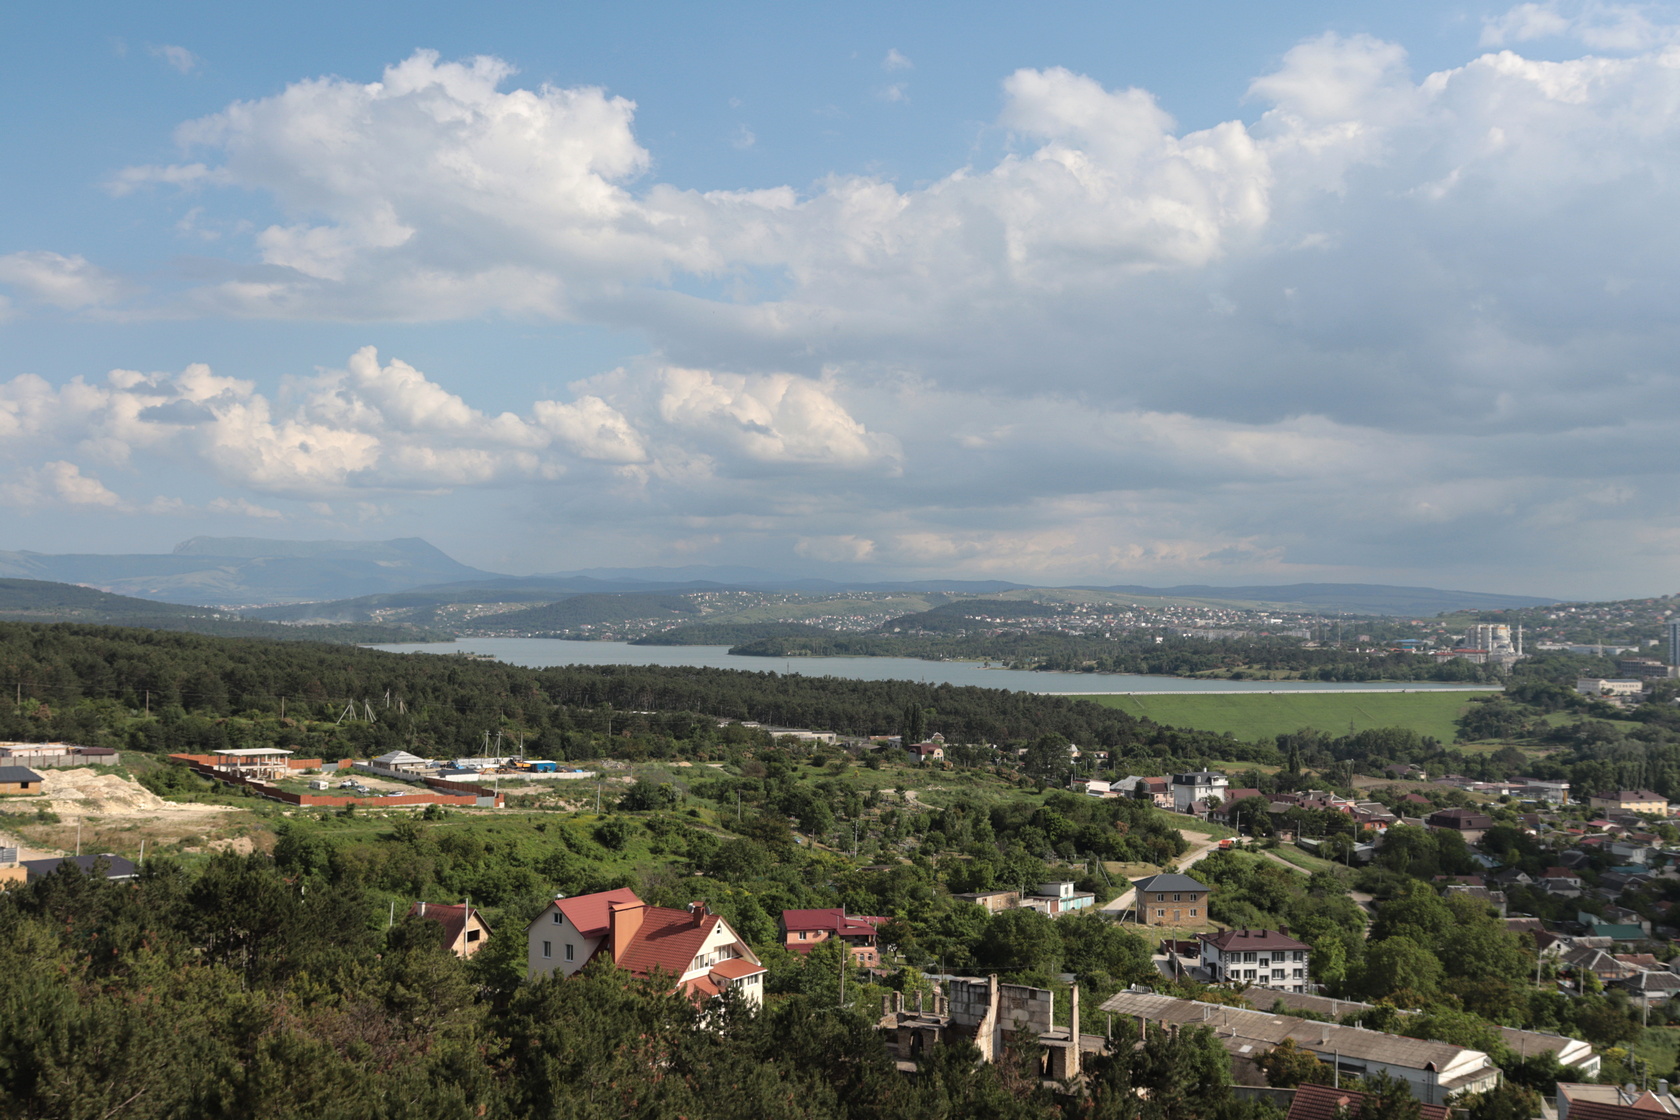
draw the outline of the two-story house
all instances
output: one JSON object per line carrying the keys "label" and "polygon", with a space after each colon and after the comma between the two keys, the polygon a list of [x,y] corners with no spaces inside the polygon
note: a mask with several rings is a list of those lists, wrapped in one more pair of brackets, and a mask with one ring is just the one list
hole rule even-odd
{"label": "two-story house", "polygon": [[1134,905],[1138,922],[1143,925],[1172,927],[1201,924],[1207,921],[1206,901],[1211,888],[1185,875],[1177,873],[1164,873],[1135,881],[1136,896]]}
{"label": "two-story house", "polygon": [[1229,779],[1223,774],[1203,771],[1197,772],[1174,774],[1172,778],[1173,808],[1179,812],[1188,812],[1197,803],[1212,797],[1223,801],[1229,786]]}
{"label": "two-story house", "polygon": [[1626,812],[1666,816],[1668,812],[1668,800],[1661,795],[1648,789],[1623,790],[1594,794],[1589,797],[1589,806],[1596,809],[1614,809]]}
{"label": "two-story house", "polygon": [[886,919],[873,916],[848,916],[843,908],[783,910],[780,921],[785,948],[801,955],[808,954],[815,945],[836,936],[846,943],[855,964],[865,967],[878,967],[880,962],[877,940],[877,928]]}
{"label": "two-story house", "polygon": [[1235,929],[1197,935],[1201,946],[1200,964],[1208,970],[1214,982],[1240,983],[1300,993],[1310,991],[1309,968],[1310,946],[1289,936],[1283,931]]}
{"label": "two-story house", "polygon": [[700,1001],[734,988],[753,1006],[762,1006],[764,968],[749,946],[722,917],[711,913],[702,901],[681,909],[649,906],[627,887],[609,891],[555,900],[528,926],[528,976],[532,979],[557,972],[570,977],[597,956],[640,977],[658,973],[671,979],[674,988]]}

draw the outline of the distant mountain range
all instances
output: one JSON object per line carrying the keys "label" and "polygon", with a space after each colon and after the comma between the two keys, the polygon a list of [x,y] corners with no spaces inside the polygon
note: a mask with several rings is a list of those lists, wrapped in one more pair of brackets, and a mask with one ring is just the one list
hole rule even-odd
{"label": "distant mountain range", "polygon": [[81,586],[45,581],[0,578],[0,621],[58,623],[62,622],[186,631],[220,636],[358,643],[438,640],[450,638],[450,634],[403,625],[352,624],[348,625],[290,625],[246,618],[240,614],[215,608],[180,605],[118,595]]}
{"label": "distant mountain range", "polygon": [[82,584],[114,593],[170,603],[225,607],[339,599],[422,586],[495,576],[459,563],[423,540],[411,538],[377,542],[312,541],[293,542],[240,538],[198,537],[180,544],[173,553],[116,555],[86,554],[51,555],[29,552],[0,552],[0,577]]}
{"label": "distant mountain range", "polygon": [[[0,552],[0,577],[83,585],[139,599],[204,607],[241,608],[244,615],[280,621],[318,620],[367,621],[398,612],[411,624],[428,625],[429,610],[464,604],[520,604],[536,608],[578,595],[672,593],[714,590],[749,590],[821,595],[854,591],[881,594],[982,595],[1043,589],[1008,581],[934,580],[861,582],[794,578],[756,568],[721,566],[598,568],[528,577],[506,576],[463,565],[418,537],[383,541],[278,541],[241,537],[197,537],[182,543],[172,553],[115,555]],[[1380,585],[1320,583],[1273,586],[1082,586],[1086,590],[1167,600],[1254,605],[1330,613],[1427,616],[1449,611],[1510,609],[1547,605],[1557,600],[1524,596]]]}

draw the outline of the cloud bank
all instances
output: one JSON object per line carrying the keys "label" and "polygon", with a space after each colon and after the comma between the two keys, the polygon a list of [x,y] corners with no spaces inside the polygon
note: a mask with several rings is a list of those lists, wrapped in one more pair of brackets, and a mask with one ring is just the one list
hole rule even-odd
{"label": "cloud bank", "polygon": [[[250,494],[312,500],[518,486],[583,522],[614,523],[638,546],[717,539],[894,568],[1081,578],[1455,570],[1490,575],[1538,554],[1560,578],[1603,566],[1593,532],[1615,539],[1622,581],[1657,578],[1680,530],[1669,436],[1680,409],[1674,365],[1680,122],[1680,45],[1644,8],[1523,4],[1482,29],[1487,52],[1439,73],[1414,74],[1400,44],[1329,34],[1301,43],[1248,89],[1252,119],[1183,132],[1146,90],[1112,88],[1063,68],[1020,70],[1003,79],[997,155],[918,187],[842,172],[803,188],[701,192],[658,180],[629,99],[597,88],[522,87],[507,62],[418,52],[371,82],[319,77],[180,126],[181,162],[118,170],[111,192],[162,191],[276,207],[285,218],[236,237],[217,281],[148,292],[82,258],[28,247],[0,258],[14,316],[32,309],[337,321],[439,321],[510,315],[640,330],[649,355],[519,411],[489,415],[406,364],[363,349],[347,365],[269,393],[200,367],[56,387],[22,377],[0,389],[0,420],[39,463],[117,470],[147,454],[190,460]],[[1519,51],[1537,41],[1580,43],[1578,57],[1540,61]],[[909,70],[895,50],[881,68]]]}

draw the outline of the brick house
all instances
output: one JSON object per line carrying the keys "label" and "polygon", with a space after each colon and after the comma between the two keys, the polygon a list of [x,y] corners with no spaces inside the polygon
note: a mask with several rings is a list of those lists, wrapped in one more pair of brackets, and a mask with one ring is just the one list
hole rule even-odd
{"label": "brick house", "polygon": [[1148,877],[1135,882],[1136,896],[1134,907],[1140,924],[1154,926],[1180,926],[1188,924],[1199,924],[1208,921],[1206,903],[1211,888],[1183,874],[1167,873]]}
{"label": "brick house", "polygon": [[806,956],[817,944],[836,936],[845,942],[855,964],[865,967],[878,967],[880,962],[876,928],[887,919],[873,916],[847,916],[843,908],[783,910],[780,921],[785,949]]}
{"label": "brick house", "polygon": [[701,901],[680,909],[649,906],[627,887],[554,901],[528,927],[528,976],[533,979],[558,972],[569,977],[597,956],[638,976],[664,975],[673,981],[673,988],[701,1001],[734,988],[754,1007],[762,1006],[764,967],[748,945],[721,916],[713,915]]}

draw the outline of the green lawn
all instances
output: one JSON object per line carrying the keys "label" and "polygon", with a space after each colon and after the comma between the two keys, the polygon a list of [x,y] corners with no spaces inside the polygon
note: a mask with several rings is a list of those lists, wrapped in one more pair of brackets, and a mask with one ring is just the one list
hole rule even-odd
{"label": "green lawn", "polygon": [[1351,693],[1318,693],[1242,694],[1196,693],[1145,696],[1109,695],[1091,697],[1100,703],[1168,725],[1234,735],[1239,740],[1252,742],[1311,727],[1335,735],[1382,727],[1407,727],[1450,744],[1456,733],[1454,721],[1475,694],[1465,692]]}

